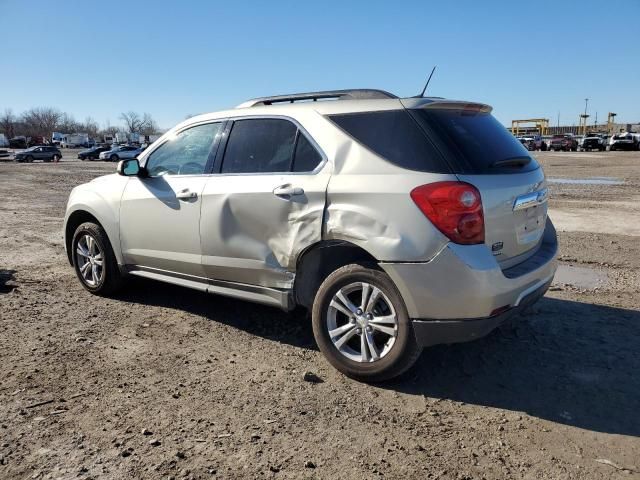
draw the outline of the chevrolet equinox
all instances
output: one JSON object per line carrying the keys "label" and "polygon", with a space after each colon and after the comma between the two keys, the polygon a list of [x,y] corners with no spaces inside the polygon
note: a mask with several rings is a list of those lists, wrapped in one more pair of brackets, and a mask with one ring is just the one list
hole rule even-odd
{"label": "chevrolet equinox", "polygon": [[265,97],[246,102],[234,109],[193,117],[172,128],[136,158],[120,161],[116,174],[99,177],[72,190],[67,206],[64,231],[67,256],[85,290],[103,296],[115,292],[126,276],[133,275],[291,310],[298,305],[310,310],[314,336],[326,359],[344,374],[364,381],[381,381],[401,374],[415,362],[423,347],[478,339],[545,294],[556,270],[557,236],[547,213],[547,186],[542,168],[529,153],[492,115],[489,105],[431,97],[399,98],[384,91],[359,89]]}

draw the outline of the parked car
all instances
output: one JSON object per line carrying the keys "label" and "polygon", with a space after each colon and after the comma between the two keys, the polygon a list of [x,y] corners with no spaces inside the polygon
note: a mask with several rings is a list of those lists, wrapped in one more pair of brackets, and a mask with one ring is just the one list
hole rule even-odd
{"label": "parked car", "polygon": [[578,142],[576,138],[572,135],[568,134],[562,134],[558,135],[554,135],[551,139],[550,143],[549,150],[556,151],[577,151],[578,147]]}
{"label": "parked car", "polygon": [[136,159],[119,161],[116,175],[107,175],[72,189],[64,221],[65,249],[82,286],[91,293],[108,296],[121,287],[127,275],[150,278],[203,291],[262,303],[290,310],[299,305],[312,311],[313,332],[319,348],[333,366],[350,377],[377,382],[400,374],[413,364],[424,346],[462,342],[482,337],[546,293],[556,270],[557,240],[553,224],[547,216],[547,185],[541,166],[491,114],[489,105],[433,98],[399,98],[379,90],[344,90],[255,99],[231,110],[192,117],[172,129]]}
{"label": "parked car", "polygon": [[621,132],[623,133],[615,134],[610,138],[609,149],[610,151],[621,150],[638,150],[640,147],[640,135],[626,132]]}
{"label": "parked car", "polygon": [[602,134],[596,133],[588,133],[579,141],[579,148],[584,151],[596,150],[601,151],[605,151],[607,143],[606,137]]}
{"label": "parked car", "polygon": [[534,140],[532,137],[518,137],[518,139],[523,146],[529,151],[534,151],[536,148]]}
{"label": "parked car", "polygon": [[31,147],[21,152],[15,153],[15,160],[18,162],[23,162],[30,163],[36,160],[43,160],[44,162],[48,162],[52,161],[57,162],[62,158],[62,154],[58,148],[54,146],[34,146],[36,147]]}
{"label": "parked car", "polygon": [[118,161],[122,159],[133,158],[142,152],[142,149],[134,146],[123,145],[121,146],[116,146],[109,150],[101,152],[99,155],[99,159],[104,160],[109,160],[114,162]]}
{"label": "parked car", "polygon": [[111,150],[111,147],[100,146],[96,146],[79,152],[77,158],[81,160],[98,160],[100,153],[105,152]]}
{"label": "parked car", "polygon": [[523,145],[530,151],[547,151],[547,145],[543,139],[541,135],[534,135],[530,136],[518,137],[518,138]]}

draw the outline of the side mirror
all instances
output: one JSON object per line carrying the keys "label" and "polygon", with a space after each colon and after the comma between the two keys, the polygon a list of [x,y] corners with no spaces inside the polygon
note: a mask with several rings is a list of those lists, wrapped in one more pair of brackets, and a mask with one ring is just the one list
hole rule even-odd
{"label": "side mirror", "polygon": [[118,163],[117,168],[117,174],[124,176],[139,176],[141,169],[138,159],[134,158],[122,160]]}

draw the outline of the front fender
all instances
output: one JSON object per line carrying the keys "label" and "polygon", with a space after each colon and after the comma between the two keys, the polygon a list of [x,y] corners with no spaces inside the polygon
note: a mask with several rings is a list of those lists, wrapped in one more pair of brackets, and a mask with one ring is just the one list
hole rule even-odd
{"label": "front fender", "polygon": [[70,220],[78,219],[79,212],[86,212],[95,218],[104,229],[111,244],[112,249],[119,265],[123,265],[123,258],[120,245],[119,218],[119,213],[120,201],[127,179],[122,177],[121,188],[87,188],[92,186],[93,182],[76,188],[71,192],[68,203],[64,221],[65,249],[69,245],[71,238],[67,238],[73,235],[75,228],[71,229],[67,228]]}

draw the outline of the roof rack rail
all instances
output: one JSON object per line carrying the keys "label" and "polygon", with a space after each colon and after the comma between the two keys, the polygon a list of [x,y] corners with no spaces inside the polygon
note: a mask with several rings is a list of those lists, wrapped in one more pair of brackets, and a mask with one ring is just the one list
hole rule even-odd
{"label": "roof rack rail", "polygon": [[292,103],[300,101],[315,101],[329,99],[343,100],[364,99],[394,99],[398,97],[386,91],[374,89],[348,89],[342,90],[323,91],[302,93],[256,98],[242,103],[236,108],[270,105],[281,103]]}

